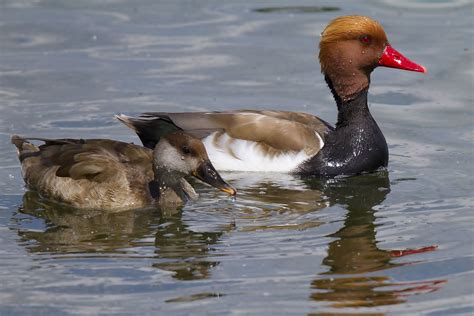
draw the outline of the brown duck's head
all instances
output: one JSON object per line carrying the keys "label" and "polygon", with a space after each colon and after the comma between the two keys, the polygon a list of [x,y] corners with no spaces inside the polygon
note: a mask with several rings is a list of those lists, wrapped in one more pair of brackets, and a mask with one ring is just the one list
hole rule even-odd
{"label": "brown duck's head", "polygon": [[235,195],[236,191],[233,187],[223,180],[210,161],[206,150],[202,141],[182,131],[177,131],[163,136],[157,144],[154,150],[154,165],[162,172],[164,171],[178,173],[185,175],[191,175],[206,183],[219,189],[231,195]]}
{"label": "brown duck's head", "polygon": [[389,43],[383,27],[376,21],[366,16],[342,16],[331,21],[321,34],[319,58],[322,71],[337,95],[344,101],[348,100],[352,97],[368,87],[370,74],[377,66],[381,66],[425,73],[426,68],[411,61],[393,48]]}

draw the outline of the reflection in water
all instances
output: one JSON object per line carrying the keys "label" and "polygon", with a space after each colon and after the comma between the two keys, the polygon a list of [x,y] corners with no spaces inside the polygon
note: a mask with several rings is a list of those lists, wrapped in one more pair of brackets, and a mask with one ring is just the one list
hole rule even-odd
{"label": "reflection in water", "polygon": [[211,245],[217,243],[223,232],[197,232],[193,231],[185,224],[181,221],[181,213],[161,218],[159,227],[156,233],[155,244],[156,248],[155,252],[157,258],[163,259],[152,265],[160,269],[175,272],[175,278],[182,280],[191,280],[208,278],[210,274],[210,269],[220,263],[216,261],[211,261],[207,259],[209,251],[213,251]]}
{"label": "reflection in water", "polygon": [[210,298],[218,298],[224,296],[224,295],[217,293],[207,292],[203,292],[205,293],[198,293],[193,295],[185,296],[181,296],[179,297],[166,300],[167,303],[172,303],[189,302]]}
{"label": "reflection in water", "polygon": [[[224,174],[225,178],[238,188],[238,193],[234,202],[231,208],[232,217],[237,217],[239,224],[236,230],[247,232],[266,230],[276,231],[277,230],[302,230],[317,227],[325,223],[311,214],[328,206],[327,199],[320,190],[313,190],[308,187],[303,180],[289,174],[269,173],[245,173],[233,172]],[[222,213],[228,210],[217,210]]]}
{"label": "reflection in water", "polygon": [[[332,180],[310,180],[284,176],[254,178],[240,175],[233,183],[241,190],[235,202],[215,203],[215,198],[204,194],[200,202],[193,206],[199,214],[199,208],[210,208],[217,214],[224,214],[230,210],[233,217],[238,216],[238,227],[233,227],[234,221],[227,226],[195,231],[182,218],[182,211],[160,211],[153,209],[125,211],[116,213],[74,209],[43,200],[35,192],[27,192],[24,196],[24,204],[13,218],[25,246],[31,252],[53,254],[56,259],[62,255],[74,253],[87,257],[102,256],[126,258],[153,258],[152,267],[172,272],[175,279],[184,281],[210,278],[213,267],[221,263],[216,259],[220,254],[216,249],[224,232],[247,233],[263,230],[273,230],[276,237],[279,230],[295,230],[316,229],[325,222],[315,219],[314,212],[333,205],[339,205],[348,210],[342,229],[328,236],[334,238],[328,245],[328,253],[323,263],[329,269],[317,276],[311,284],[313,290],[311,300],[330,302],[332,307],[346,307],[377,306],[404,302],[404,296],[437,290],[442,280],[424,282],[396,283],[386,276],[361,275],[402,265],[392,261],[394,257],[434,250],[434,246],[411,250],[382,250],[377,247],[374,207],[382,203],[390,191],[390,182],[386,172]],[[190,301],[225,295],[225,293],[206,292],[172,298],[169,302]],[[233,253],[226,249],[226,255],[240,257],[241,253]],[[42,223],[38,226],[38,218]]]}
{"label": "reflection in water", "polygon": [[[236,197],[240,202],[240,208],[242,212],[240,218],[254,221],[259,224],[248,224],[238,229],[242,231],[275,230],[287,230],[291,229],[300,230],[320,226],[324,222],[310,219],[300,220],[301,215],[319,210],[327,206],[320,191],[314,190],[309,190],[305,187],[284,187],[279,183],[265,181],[246,188],[239,189],[239,193],[243,198]],[[286,214],[283,224],[277,214]],[[277,220],[275,223],[273,219]]]}
{"label": "reflection in water", "polygon": [[[204,260],[212,244],[217,242],[221,232],[195,232],[191,230],[183,222],[181,218],[181,211],[159,211],[152,209],[146,209],[115,212],[106,212],[76,209],[42,199],[37,193],[29,191],[24,194],[23,205],[14,219],[19,227],[30,226],[26,229],[19,228],[18,232],[29,251],[34,252],[56,254],[68,254],[75,253],[103,255],[103,254],[114,255],[121,254],[120,258],[141,256],[136,250],[140,248],[153,247],[155,254],[151,257],[160,259],[152,266],[165,270],[175,272],[174,277],[181,280],[188,280],[205,278],[209,277],[209,269],[219,263]],[[46,228],[42,230],[34,229],[35,224],[31,223],[32,218],[24,216],[29,215],[44,220]],[[142,256],[149,257],[151,253],[147,252]]]}
{"label": "reflection in water", "polygon": [[271,212],[276,212],[280,213],[289,212],[302,214],[321,209],[327,206],[321,193],[321,191],[315,190],[309,190],[305,188],[298,187],[294,188],[288,188],[282,187],[279,183],[269,182],[261,182],[255,186],[248,188],[243,188],[242,191],[245,192],[245,201],[252,201],[252,205],[259,205],[263,207],[265,212],[263,217],[267,217],[271,216]]}
{"label": "reflection in water", "polygon": [[[66,205],[56,203],[42,198],[35,192],[27,191],[23,198],[23,206],[18,209],[19,213],[15,219],[20,227],[18,233],[24,241],[28,242],[27,247],[30,251],[35,252],[59,254],[84,253],[125,253],[122,249],[134,246],[134,241],[143,236],[150,234],[150,227],[156,220],[151,212],[145,210],[141,211],[106,212],[76,209]],[[28,225],[26,217],[20,215],[30,215],[45,221],[45,230],[23,227]]]}
{"label": "reflection in water", "polygon": [[322,263],[330,268],[329,274],[343,274],[358,273],[374,271],[392,266],[390,262],[390,254],[383,250],[378,249],[376,244],[375,217],[373,207],[382,203],[390,191],[390,184],[389,179],[386,173],[365,176],[346,178],[326,186],[325,191],[330,200],[330,204],[340,204],[344,205],[348,212],[342,228],[335,233],[327,236],[337,238],[329,244],[328,255]]}
{"label": "reflection in water", "polygon": [[[362,276],[340,277],[348,274],[352,275],[378,271],[401,265],[392,262],[392,258],[400,256],[434,250],[435,246],[411,250],[398,250],[388,251],[377,248],[374,206],[382,204],[390,190],[390,182],[386,172],[354,177],[336,180],[325,184],[323,189],[331,205],[336,204],[344,205],[348,212],[342,228],[328,237],[337,238],[329,244],[327,257],[322,262],[330,269],[321,275],[312,282],[311,287],[316,290],[310,297],[317,301],[327,301],[332,302],[332,307],[365,307],[395,304],[404,302],[403,296],[437,290],[442,280],[438,280],[423,282],[399,283],[390,282],[390,278],[386,276]],[[312,187],[321,188],[321,182],[316,181],[307,183]]]}

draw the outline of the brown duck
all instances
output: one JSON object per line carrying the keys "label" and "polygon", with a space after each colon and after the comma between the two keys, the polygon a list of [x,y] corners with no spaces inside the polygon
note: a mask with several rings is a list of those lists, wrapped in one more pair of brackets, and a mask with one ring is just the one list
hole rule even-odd
{"label": "brown duck", "polygon": [[[12,136],[11,141],[17,148],[24,180],[30,188],[37,191],[45,197],[80,208],[100,209],[109,210],[140,208],[155,203],[161,205],[175,205],[198,197],[192,186],[182,177],[191,175],[231,195],[235,195],[235,189],[225,182],[213,167],[201,141],[183,132],[179,131],[170,133],[162,137],[153,150],[136,145],[112,140],[100,139],[61,139],[23,138],[16,135]],[[27,141],[37,140],[45,143],[38,147]]]}
{"label": "brown duck", "polygon": [[152,148],[164,133],[174,130],[183,130],[202,139],[212,162],[218,170],[241,171],[261,171],[284,172],[315,176],[334,176],[356,174],[373,171],[388,165],[388,148],[384,136],[371,114],[367,102],[370,76],[375,67],[382,66],[420,72],[427,72],[425,68],[414,63],[392,48],[382,27],[377,21],[365,16],[342,16],[330,22],[321,35],[319,56],[322,72],[336,102],[338,109],[338,117],[336,127],[332,126],[318,117],[307,113],[265,110],[242,110],[219,112],[179,113],[146,113],[137,119],[123,115],[117,117],[136,132],[146,147]]}

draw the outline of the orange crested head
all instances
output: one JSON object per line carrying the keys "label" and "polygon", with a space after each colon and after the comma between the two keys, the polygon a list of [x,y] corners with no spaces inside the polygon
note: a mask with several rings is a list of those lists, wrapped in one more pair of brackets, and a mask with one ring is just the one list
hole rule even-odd
{"label": "orange crested head", "polygon": [[368,17],[355,15],[353,16],[344,16],[338,17],[331,21],[324,30],[321,35],[319,57],[323,72],[325,72],[327,64],[331,61],[331,55],[336,54],[338,49],[334,47],[334,44],[353,41],[359,43],[361,48],[361,52],[364,46],[371,47],[375,47],[379,49],[380,53],[388,42],[384,29],[378,22]]}
{"label": "orange crested head", "polygon": [[368,88],[370,81],[370,73],[379,66],[426,73],[426,68],[413,62],[394,49],[389,43],[386,35],[382,27],[377,21],[365,16],[342,16],[331,21],[321,34],[319,58],[322,71],[328,84],[338,100],[346,101],[351,99]]}
{"label": "orange crested head", "polygon": [[370,35],[372,38],[381,42],[387,42],[387,38],[384,30],[380,23],[368,17],[355,15],[353,16],[344,16],[338,17],[331,21],[324,30],[321,35],[321,45],[328,43],[344,40],[357,39],[363,35]]}

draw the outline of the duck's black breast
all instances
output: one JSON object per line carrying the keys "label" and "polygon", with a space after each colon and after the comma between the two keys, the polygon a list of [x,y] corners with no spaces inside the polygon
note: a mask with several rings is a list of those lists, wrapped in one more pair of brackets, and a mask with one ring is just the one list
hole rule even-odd
{"label": "duck's black breast", "polygon": [[346,104],[340,104],[339,109],[338,122],[334,131],[332,131],[326,136],[324,146],[319,153],[309,160],[300,165],[295,172],[303,175],[322,176],[332,177],[342,175],[350,175],[374,171],[382,167],[386,167],[388,163],[388,149],[386,141],[380,129],[370,113],[367,104],[367,94],[363,93],[356,99]]}

